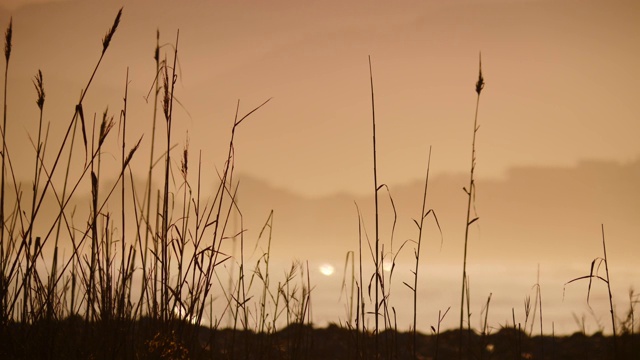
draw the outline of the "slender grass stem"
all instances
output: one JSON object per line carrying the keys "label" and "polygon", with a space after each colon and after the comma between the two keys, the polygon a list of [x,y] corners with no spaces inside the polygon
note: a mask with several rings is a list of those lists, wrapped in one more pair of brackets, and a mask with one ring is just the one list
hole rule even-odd
{"label": "slender grass stem", "polygon": [[612,297],[611,286],[611,282],[609,272],[605,238],[604,223],[601,226],[602,235],[602,239],[604,259],[606,277],[606,281],[608,292],[610,311],[611,321],[612,325],[613,341],[614,355],[614,359],[618,359],[617,344],[617,334],[616,329],[614,309]]}
{"label": "slender grass stem", "polygon": [[[478,220],[478,216],[471,220],[471,211],[475,197],[475,184],[474,175],[476,164],[476,151],[475,147],[476,141],[476,136],[479,128],[477,124],[478,114],[480,95],[485,83],[483,78],[480,57],[479,68],[479,75],[475,89],[477,93],[472,142],[471,161],[468,189],[463,188],[467,195],[467,209],[465,230],[463,264],[460,314],[459,331],[460,329],[459,353],[459,358],[462,359],[463,335],[463,325],[464,313],[465,295],[468,291],[467,286],[468,282],[467,269],[467,255],[468,249],[469,231],[471,224]],[[468,306],[468,298],[467,303]]]}
{"label": "slender grass stem", "polygon": [[6,167],[5,160],[7,149],[6,141],[7,107],[8,73],[12,44],[12,17],[5,33],[5,58],[4,87],[3,110],[2,141],[2,158],[0,178],[0,272],[0,320],[3,325],[7,320],[6,308],[7,304],[6,294],[9,286],[8,279],[5,279],[5,275],[4,271],[6,266],[4,250],[5,238],[5,179]]}
{"label": "slender grass stem", "polygon": [[424,221],[428,214],[432,212],[431,210],[427,211],[426,207],[428,187],[430,169],[431,155],[431,147],[430,145],[429,150],[425,180],[421,213],[419,224],[414,220],[418,228],[418,234],[417,247],[415,251],[415,267],[413,272],[414,276],[413,288],[405,283],[413,292],[413,327],[412,331],[413,339],[412,349],[413,353],[413,358],[417,360],[417,304],[418,282],[419,272],[420,254],[423,234],[424,226]]}
{"label": "slender grass stem", "polygon": [[375,208],[375,257],[374,261],[375,271],[374,275],[375,279],[375,302],[374,306],[375,326],[375,350],[376,358],[379,354],[379,308],[380,302],[379,298],[380,280],[380,251],[379,228],[379,206],[378,193],[379,189],[377,173],[376,132],[375,101],[372,71],[371,58],[369,55],[369,68],[371,97],[372,119],[373,161],[374,198]]}

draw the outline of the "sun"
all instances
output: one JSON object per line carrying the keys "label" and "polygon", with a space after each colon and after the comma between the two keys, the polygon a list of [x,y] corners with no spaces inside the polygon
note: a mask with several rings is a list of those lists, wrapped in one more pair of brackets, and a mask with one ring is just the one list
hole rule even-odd
{"label": "sun", "polygon": [[323,275],[327,276],[331,276],[334,272],[335,270],[333,266],[329,264],[325,263],[326,264],[322,264],[319,268],[319,270]]}
{"label": "sun", "polygon": [[393,261],[386,259],[383,262],[383,271],[388,272],[389,272],[393,269],[393,265],[394,267]]}

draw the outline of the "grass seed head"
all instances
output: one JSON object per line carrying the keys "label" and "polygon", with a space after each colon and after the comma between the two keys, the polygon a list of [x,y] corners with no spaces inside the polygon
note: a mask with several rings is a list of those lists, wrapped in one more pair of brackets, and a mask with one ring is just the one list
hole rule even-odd
{"label": "grass seed head", "polygon": [[187,133],[187,137],[185,145],[183,151],[183,157],[181,163],[181,172],[185,180],[186,180],[188,172],[188,158],[189,142],[189,138]]}
{"label": "grass seed head", "polygon": [[12,18],[10,18],[10,22],[8,27],[5,33],[5,57],[7,64],[8,62],[10,57],[12,46]]}
{"label": "grass seed head", "polygon": [[142,136],[138,141],[136,145],[131,149],[126,158],[123,165],[123,172],[129,164],[133,156],[137,150],[141,142],[142,138]]}
{"label": "grass seed head", "polygon": [[102,53],[104,54],[106,51],[115,32],[119,24],[121,18],[122,12],[122,7],[118,12],[116,17],[112,26],[108,31],[102,41],[103,45],[103,49]]}
{"label": "grass seed head", "polygon": [[168,124],[170,120],[170,113],[171,97],[168,78],[169,76],[168,72],[168,68],[166,64],[166,58],[164,61],[163,88],[164,94],[162,102],[164,115]]}
{"label": "grass seed head", "polygon": [[106,138],[106,137],[112,128],[113,128],[114,124],[113,116],[108,117],[108,109],[105,109],[104,114],[103,112],[103,117],[100,128],[99,139],[99,146],[102,146]]}
{"label": "grass seed head", "polygon": [[157,45],[154,52],[154,59],[157,63],[159,60],[159,35],[159,29],[157,29],[156,37],[157,39]]}
{"label": "grass seed head", "polygon": [[43,84],[43,78],[41,70],[38,70],[38,74],[36,75],[34,80],[33,82],[37,92],[38,97],[36,102],[41,111],[42,111],[45,100],[45,94]]}
{"label": "grass seed head", "polygon": [[481,92],[484,87],[485,84],[484,79],[482,74],[481,61],[481,55],[480,53],[479,62],[479,77],[477,82],[476,83],[476,91],[479,96]]}

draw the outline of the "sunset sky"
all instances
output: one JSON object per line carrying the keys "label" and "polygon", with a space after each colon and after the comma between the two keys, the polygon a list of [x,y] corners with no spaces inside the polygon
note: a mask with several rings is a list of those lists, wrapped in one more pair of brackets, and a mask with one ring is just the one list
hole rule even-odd
{"label": "sunset sky", "polygon": [[[563,303],[549,306],[549,314],[559,313],[555,326],[569,332],[577,330],[568,304],[562,302],[562,284],[574,277],[585,275],[591,260],[600,255],[600,223],[610,224],[612,254],[619,259],[619,305],[623,309],[629,286],[639,287],[640,223],[640,97],[640,1],[545,0],[257,1],[37,1],[1,0],[0,27],[4,30],[12,16],[14,36],[9,78],[7,131],[19,181],[31,180],[33,149],[28,136],[37,129],[38,111],[32,79],[41,68],[46,92],[45,119],[52,124],[50,137],[57,145],[102,48],[101,40],[120,7],[124,7],[122,20],[85,101],[85,113],[101,115],[106,107],[115,115],[122,107],[126,72],[129,68],[129,143],[149,141],[153,106],[144,99],[153,86],[155,37],[158,29],[162,44],[175,44],[179,28],[179,65],[173,138],[180,152],[188,135],[193,164],[202,150],[202,178],[213,184],[224,161],[237,101],[243,114],[268,99],[273,99],[241,125],[236,138],[236,171],[247,179],[247,190],[264,189],[253,196],[240,194],[242,201],[260,200],[261,205],[246,205],[258,224],[274,208],[281,233],[281,258],[315,254],[314,246],[292,240],[306,231],[337,237],[333,258],[310,258],[312,264],[331,263],[340,274],[346,252],[357,246],[357,223],[353,201],[368,207],[372,193],[371,114],[368,55],[372,61],[376,105],[379,181],[412,199],[402,210],[401,236],[413,236],[410,220],[417,215],[428,150],[432,146],[431,176],[434,180],[434,208],[444,207],[442,221],[446,242],[441,250],[434,244],[434,267],[441,266],[448,276],[424,275],[431,280],[440,279],[452,297],[438,300],[436,311],[451,305],[450,326],[456,326],[465,200],[462,190],[469,167],[479,52],[486,85],[480,101],[477,147],[478,209],[481,220],[473,235],[496,245],[477,245],[475,282],[482,283],[482,270],[490,280],[479,286],[474,301],[481,305],[489,291],[497,296],[495,326],[510,318],[511,308],[522,309],[522,300],[535,282],[536,266],[542,262],[550,300]],[[317,212],[317,219],[291,219],[277,211],[295,217],[298,205]],[[516,236],[523,236],[523,243],[541,242],[517,258]],[[514,283],[522,290],[500,303],[500,291]],[[139,177],[144,180],[148,149],[142,149],[140,155]],[[584,301],[582,286],[570,296]],[[117,151],[105,164],[119,164]],[[161,52],[171,59],[173,51],[168,45]],[[526,273],[524,281],[506,275]]]}

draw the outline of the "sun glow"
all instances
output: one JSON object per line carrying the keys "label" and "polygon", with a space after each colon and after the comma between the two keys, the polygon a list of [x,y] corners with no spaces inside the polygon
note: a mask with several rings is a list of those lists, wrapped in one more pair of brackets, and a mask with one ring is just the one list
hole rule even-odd
{"label": "sun glow", "polygon": [[384,260],[383,265],[383,270],[386,272],[390,272],[392,269],[394,264],[393,263],[391,260]]}
{"label": "sun glow", "polygon": [[325,263],[326,264],[322,264],[319,268],[319,270],[323,275],[327,276],[331,276],[334,272],[335,270],[333,266]]}

